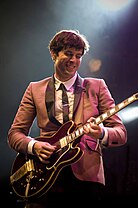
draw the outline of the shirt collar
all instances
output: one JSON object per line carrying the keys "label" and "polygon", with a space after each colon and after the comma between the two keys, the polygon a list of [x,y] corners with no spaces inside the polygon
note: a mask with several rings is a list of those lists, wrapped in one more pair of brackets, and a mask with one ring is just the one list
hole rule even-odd
{"label": "shirt collar", "polygon": [[59,80],[54,76],[55,80],[55,86],[56,90],[58,90],[61,83],[63,83],[65,86],[68,92],[69,89],[70,91],[70,89],[73,85],[75,82],[77,76],[77,72],[74,76],[75,77],[73,77],[69,80],[65,82],[62,82]]}

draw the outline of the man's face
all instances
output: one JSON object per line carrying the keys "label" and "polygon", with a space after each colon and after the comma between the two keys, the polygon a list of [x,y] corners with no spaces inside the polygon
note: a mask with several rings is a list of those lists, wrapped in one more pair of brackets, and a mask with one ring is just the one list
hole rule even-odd
{"label": "man's face", "polygon": [[78,69],[81,63],[83,54],[83,49],[76,50],[75,48],[68,48],[64,50],[63,50],[58,53],[58,55],[55,60],[55,73],[57,78],[62,81],[66,81],[73,77]]}

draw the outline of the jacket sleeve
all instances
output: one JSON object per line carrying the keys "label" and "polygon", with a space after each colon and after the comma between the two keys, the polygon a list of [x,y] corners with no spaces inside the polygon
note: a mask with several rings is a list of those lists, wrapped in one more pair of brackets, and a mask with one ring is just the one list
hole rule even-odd
{"label": "jacket sleeve", "polygon": [[[114,146],[119,146],[125,144],[127,140],[127,132],[125,127],[121,119],[118,114],[119,113],[116,113],[103,121],[104,128],[105,128],[108,134],[107,138],[106,136],[106,142],[103,138],[102,144],[109,147]],[[104,80],[101,80],[99,90],[99,94],[98,98],[99,100],[99,104],[98,109],[99,107],[99,113],[100,115],[106,112],[110,109],[115,107],[115,102]]]}
{"label": "jacket sleeve", "polygon": [[13,122],[8,132],[8,145],[16,151],[22,153],[27,153],[27,149],[28,143],[34,138],[29,137],[29,132],[34,120],[36,115],[36,111],[35,106],[33,101],[33,97],[31,92],[32,84],[30,83],[25,92],[20,103],[18,110],[16,114]]}

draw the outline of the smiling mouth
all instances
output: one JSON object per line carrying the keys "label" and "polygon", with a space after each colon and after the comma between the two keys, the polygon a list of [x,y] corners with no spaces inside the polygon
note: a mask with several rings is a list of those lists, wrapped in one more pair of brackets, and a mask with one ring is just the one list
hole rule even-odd
{"label": "smiling mouth", "polygon": [[72,65],[67,65],[67,69],[75,69],[77,67]]}

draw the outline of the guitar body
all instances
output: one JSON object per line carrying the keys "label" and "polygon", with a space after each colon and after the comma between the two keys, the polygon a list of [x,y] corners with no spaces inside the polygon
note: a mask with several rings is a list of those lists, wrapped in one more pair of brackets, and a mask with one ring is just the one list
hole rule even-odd
{"label": "guitar body", "polygon": [[[66,123],[59,129],[59,131],[51,137],[41,137],[35,138],[40,141],[49,142],[50,144],[57,145],[57,150],[52,155],[49,160],[49,164],[45,164],[39,161],[39,159],[35,156],[29,156],[31,155],[26,156],[22,154],[17,154],[17,155],[13,164],[11,175],[10,180],[11,178],[11,184],[13,189],[16,194],[22,198],[26,198],[39,197],[46,193],[51,187],[54,183],[62,168],[75,162],[80,159],[83,153],[80,149],[76,144],[75,145],[76,141],[70,143],[64,147],[61,148],[59,141],[59,138],[61,138],[73,132],[76,127],[72,120]],[[80,139],[79,137],[78,140]]]}

